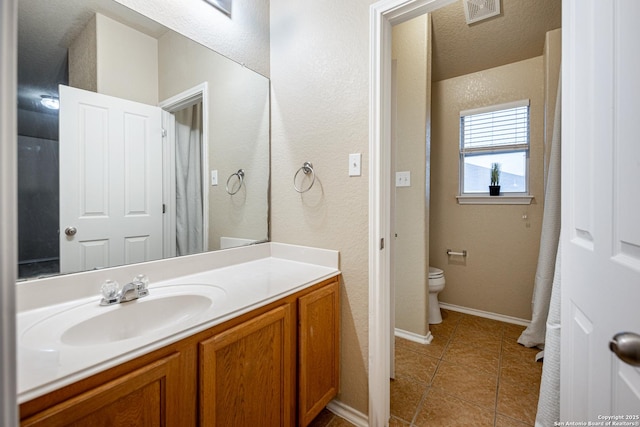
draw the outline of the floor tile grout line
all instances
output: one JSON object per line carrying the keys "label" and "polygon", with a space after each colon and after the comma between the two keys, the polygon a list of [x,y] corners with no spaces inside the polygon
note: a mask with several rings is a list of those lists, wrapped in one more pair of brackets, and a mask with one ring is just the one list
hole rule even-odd
{"label": "floor tile grout line", "polygon": [[[422,405],[425,402],[428,395],[431,389],[431,385],[428,385],[424,391],[420,401],[417,406],[412,418],[409,422],[410,426],[414,426]],[[435,377],[435,372],[434,375]]]}
{"label": "floor tile grout line", "polygon": [[500,352],[498,364],[498,370],[496,390],[494,410],[494,427],[496,427],[497,423],[499,395],[501,383],[500,385],[502,363],[504,348],[504,326],[502,336],[500,342]]}
{"label": "floor tile grout line", "polygon": [[431,378],[422,396],[420,401],[417,406],[412,418],[409,422],[410,427],[415,427],[415,422],[417,418],[422,406],[425,402],[431,390],[436,376],[444,359],[444,355],[446,351],[452,340],[452,338],[460,322],[460,318],[454,326],[450,334],[448,334],[447,341],[443,348],[442,352],[437,359],[438,360],[437,365]]}
{"label": "floor tile grout line", "polygon": [[[447,361],[444,357],[450,345],[454,338],[456,332],[463,319],[468,316],[464,314],[458,319],[456,324],[442,353],[442,357],[441,362],[452,363]],[[442,392],[447,395],[454,397],[459,400],[466,403],[473,405],[480,408],[491,410],[481,405],[476,402],[470,401],[450,392],[445,389],[441,389],[437,388]],[[496,414],[497,402],[497,387],[499,379],[499,374],[500,364],[498,370],[496,377],[496,402],[494,405],[494,409],[493,413],[494,417],[494,427],[495,427]],[[502,348],[502,342],[503,330],[500,337],[500,353],[499,357],[501,356]],[[434,372],[434,379],[437,372],[437,369],[435,374]],[[437,367],[440,368],[440,363]]]}
{"label": "floor tile grout line", "polygon": [[[448,391],[445,389],[437,387],[434,389],[445,395],[456,399],[464,403],[468,404],[485,411],[493,412],[489,406],[483,406],[483,405],[478,403],[478,402],[471,401],[461,397],[460,396]],[[430,388],[434,388],[435,387],[430,387]]]}
{"label": "floor tile grout line", "polygon": [[[433,384],[433,381],[438,370],[441,361],[439,359],[433,374],[430,379],[430,381],[426,384],[418,381],[408,380],[418,384],[425,385],[425,388],[417,405],[414,413],[412,417],[408,422],[412,426],[420,410],[420,408]],[[402,421],[407,421],[406,419]]]}
{"label": "floor tile grout line", "polygon": [[[504,325],[501,330],[497,337],[499,342],[500,347],[499,352],[498,365],[496,377],[496,388],[495,401],[493,411],[493,423],[494,427],[497,423],[497,418],[498,412],[497,408],[498,404],[498,398],[500,379],[501,367],[503,351],[504,347],[505,331]],[[454,337],[456,331],[458,327],[462,322],[462,316],[459,320],[450,337],[446,347],[442,354],[445,361],[444,356],[450,344]],[[454,394],[450,393],[443,389],[442,391],[446,394],[450,395],[464,402],[475,405],[477,407],[484,407],[476,402],[469,401],[458,396]]]}

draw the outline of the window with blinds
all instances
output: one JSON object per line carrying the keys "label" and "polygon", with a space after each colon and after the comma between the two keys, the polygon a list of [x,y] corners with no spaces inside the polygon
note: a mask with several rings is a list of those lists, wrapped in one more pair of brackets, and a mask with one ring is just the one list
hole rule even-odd
{"label": "window with blinds", "polygon": [[460,195],[487,193],[491,181],[490,172],[493,163],[499,163],[501,172],[499,184],[501,193],[507,193],[528,194],[529,124],[529,100],[524,100],[460,112]]}

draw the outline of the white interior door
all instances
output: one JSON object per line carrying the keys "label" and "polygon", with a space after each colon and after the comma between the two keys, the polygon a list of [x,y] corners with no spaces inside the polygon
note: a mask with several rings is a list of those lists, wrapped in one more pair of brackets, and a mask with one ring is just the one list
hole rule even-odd
{"label": "white interior door", "polygon": [[162,258],[162,136],[160,108],[65,86],[60,87],[60,272],[71,272],[152,260]]}
{"label": "white interior door", "polygon": [[[636,0],[564,0],[563,5],[563,102],[562,295],[561,416],[563,421],[608,421],[603,417],[617,416],[616,421],[640,425],[640,369],[622,361],[609,348],[613,335],[625,331],[640,334],[640,191],[640,142],[637,131],[637,123],[640,112],[640,57],[637,43],[640,38],[640,3]],[[640,360],[640,344],[636,344],[635,357]]]}

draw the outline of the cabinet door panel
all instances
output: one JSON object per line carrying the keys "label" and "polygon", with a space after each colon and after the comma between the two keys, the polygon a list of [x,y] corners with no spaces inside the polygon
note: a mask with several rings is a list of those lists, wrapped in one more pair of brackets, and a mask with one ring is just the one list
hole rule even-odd
{"label": "cabinet door panel", "polygon": [[307,426],[338,392],[339,384],[339,284],[337,281],[299,298],[298,302],[299,318],[298,340],[299,356],[299,378],[298,382],[299,392],[298,414],[300,426]]}
{"label": "cabinet door panel", "polygon": [[289,304],[277,308],[223,332],[200,344],[200,421],[203,426],[292,426],[293,413],[291,409],[292,369],[291,308]]}
{"label": "cabinet door panel", "polygon": [[21,422],[22,427],[40,426],[44,427],[69,426],[79,427],[84,426],[98,427],[103,426],[164,426],[179,425],[168,418],[176,412],[172,405],[174,401],[170,396],[175,390],[175,384],[178,374],[179,353],[175,353],[132,372],[49,408]]}

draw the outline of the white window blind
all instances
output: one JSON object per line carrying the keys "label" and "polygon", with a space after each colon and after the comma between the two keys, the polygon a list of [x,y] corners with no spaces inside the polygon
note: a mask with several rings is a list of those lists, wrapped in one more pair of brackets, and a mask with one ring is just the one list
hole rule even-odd
{"label": "white window blind", "polygon": [[524,100],[460,112],[460,195],[469,194],[488,193],[488,186],[490,182],[490,171],[492,163],[498,163],[501,169],[500,182],[502,193],[515,193],[528,194],[529,128],[529,100]]}
{"label": "white window blind", "polygon": [[503,104],[481,109],[461,111],[461,147],[463,152],[512,148],[527,146],[529,141],[529,100]]}

